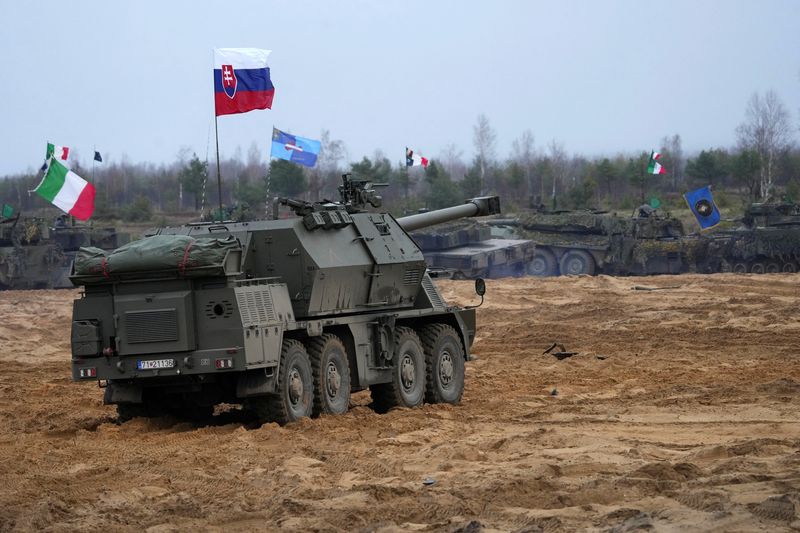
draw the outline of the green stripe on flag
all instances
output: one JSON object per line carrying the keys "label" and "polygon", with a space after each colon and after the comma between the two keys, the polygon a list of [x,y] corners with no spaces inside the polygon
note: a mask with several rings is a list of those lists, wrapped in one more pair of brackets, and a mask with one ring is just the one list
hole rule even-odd
{"label": "green stripe on flag", "polygon": [[53,158],[51,158],[47,173],[40,184],[34,191],[47,200],[52,203],[56,196],[64,185],[68,169]]}
{"label": "green stripe on flag", "polygon": [[49,143],[48,142],[47,146],[45,159],[49,159],[50,157],[54,155],[55,146],[53,144]]}

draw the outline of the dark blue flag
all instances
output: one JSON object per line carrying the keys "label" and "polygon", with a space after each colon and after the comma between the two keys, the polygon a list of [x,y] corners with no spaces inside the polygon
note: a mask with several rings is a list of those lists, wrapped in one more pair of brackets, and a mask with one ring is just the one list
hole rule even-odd
{"label": "dark blue flag", "polygon": [[94,161],[101,162],[103,162],[101,155],[98,151],[95,151],[94,154]]}
{"label": "dark blue flag", "polygon": [[718,209],[714,202],[712,195],[710,186],[706,186],[701,188],[688,192],[683,195],[689,207],[696,217],[702,229],[709,229],[719,224],[721,217]]}
{"label": "dark blue flag", "polygon": [[273,128],[272,144],[271,149],[271,156],[276,158],[288,160],[297,163],[310,167],[314,166],[321,148],[321,142],[289,134],[275,128]]}

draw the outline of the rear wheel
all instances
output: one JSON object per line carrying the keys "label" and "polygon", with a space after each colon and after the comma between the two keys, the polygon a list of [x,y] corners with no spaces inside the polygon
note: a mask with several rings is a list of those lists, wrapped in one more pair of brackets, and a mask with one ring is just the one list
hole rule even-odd
{"label": "rear wheel", "polygon": [[552,276],[557,274],[557,262],[555,257],[552,252],[546,249],[536,249],[533,258],[529,264],[528,263],[527,271],[529,275],[538,276]]}
{"label": "rear wheel", "polygon": [[395,338],[393,359],[392,380],[388,383],[373,385],[370,388],[373,400],[373,405],[376,411],[385,412],[394,407],[415,407],[423,403],[425,388],[425,355],[419,338],[412,328],[398,327],[395,332]]}
{"label": "rear wheel", "polygon": [[279,392],[270,395],[253,398],[248,401],[248,406],[262,422],[276,422],[281,425],[311,416],[313,409],[313,380],[311,366],[306,349],[299,341],[292,339],[285,339],[282,346],[277,388]]}
{"label": "rear wheel", "polygon": [[560,268],[562,275],[593,275],[595,271],[595,264],[594,260],[590,254],[583,250],[568,250],[560,260]]}
{"label": "rear wheel", "polygon": [[797,272],[797,268],[796,264],[790,261],[786,261],[782,266],[782,272],[787,273],[792,273]]}
{"label": "rear wheel", "polygon": [[421,332],[421,338],[424,349],[426,361],[426,379],[425,400],[429,403],[448,403],[455,404],[460,401],[464,390],[465,357],[461,342],[454,328],[445,324],[433,324],[424,328]]}
{"label": "rear wheel", "polygon": [[332,414],[342,414],[348,410],[350,395],[350,373],[348,359],[345,348],[339,337],[331,334],[324,334],[318,337],[312,338],[308,343],[308,349],[311,360],[314,388],[314,400],[313,415],[317,416],[323,413]]}

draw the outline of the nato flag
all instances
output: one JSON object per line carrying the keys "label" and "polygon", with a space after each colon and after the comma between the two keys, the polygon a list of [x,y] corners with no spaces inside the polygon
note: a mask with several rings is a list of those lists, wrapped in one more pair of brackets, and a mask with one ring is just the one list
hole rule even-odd
{"label": "nato flag", "polygon": [[103,161],[101,155],[98,151],[95,151],[94,154],[94,161],[101,162]]}
{"label": "nato flag", "polygon": [[305,138],[289,134],[275,128],[273,130],[271,156],[276,158],[288,160],[297,163],[310,167],[315,166],[317,158],[321,148],[320,141]]}
{"label": "nato flag", "polygon": [[689,207],[696,217],[702,229],[709,229],[719,224],[721,218],[712,196],[710,186],[706,186],[686,193],[685,192],[684,197]]}

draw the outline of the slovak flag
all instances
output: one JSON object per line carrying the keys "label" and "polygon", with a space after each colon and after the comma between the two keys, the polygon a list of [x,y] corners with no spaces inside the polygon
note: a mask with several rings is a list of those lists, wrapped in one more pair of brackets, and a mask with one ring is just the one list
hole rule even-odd
{"label": "slovak flag", "polygon": [[410,148],[406,147],[406,166],[422,166],[426,168],[428,165],[429,160],[421,155],[417,154]]}
{"label": "slovak flag", "polygon": [[243,113],[257,109],[271,109],[275,90],[270,78],[270,71],[267,60],[272,50],[249,48],[222,48],[214,50],[214,84],[216,116],[231,114]]}

